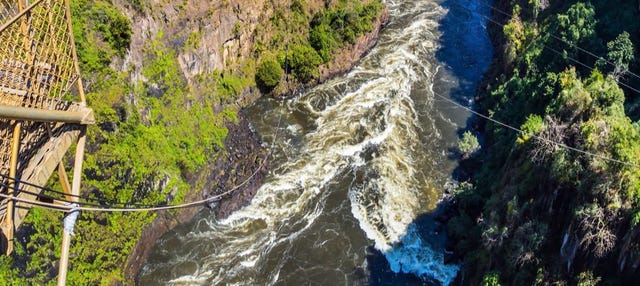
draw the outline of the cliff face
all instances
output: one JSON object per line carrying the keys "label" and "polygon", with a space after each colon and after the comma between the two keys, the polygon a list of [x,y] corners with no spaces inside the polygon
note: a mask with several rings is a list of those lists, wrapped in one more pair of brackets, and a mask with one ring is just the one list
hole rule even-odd
{"label": "cliff face", "polygon": [[[277,52],[308,40],[309,34],[307,25],[313,16],[322,11],[338,6],[337,1],[315,0],[303,1],[267,0],[248,1],[232,0],[204,1],[187,1],[179,5],[163,0],[151,0],[141,9],[136,9],[127,1],[117,1],[113,2],[132,20],[132,35],[128,53],[124,58],[113,62],[112,66],[128,73],[132,82],[147,81],[142,72],[152,43],[159,40],[176,52],[176,58],[182,74],[194,93],[204,90],[203,76],[216,72],[245,73],[244,76],[253,77],[252,70],[263,55]],[[388,20],[388,14],[386,10],[377,16],[372,24],[372,30],[359,37],[353,43],[340,47],[331,61],[320,66],[319,76],[306,85],[299,82],[288,83],[287,87],[277,91],[276,96],[285,96],[294,90],[322,82],[336,74],[348,71],[353,65],[375,42],[376,35]],[[247,88],[241,94],[237,103],[244,107],[255,100],[257,93]],[[346,6],[361,6],[374,1],[354,1]],[[296,4],[301,6],[303,11],[296,11]]]}
{"label": "cliff face", "polygon": [[141,74],[145,60],[145,53],[152,41],[156,40],[161,32],[160,40],[166,43],[177,52],[176,56],[183,75],[191,84],[196,76],[209,73],[215,70],[222,71],[231,67],[236,67],[240,61],[250,58],[257,37],[264,40],[268,37],[268,33],[255,34],[257,26],[262,24],[270,18],[274,11],[272,3],[278,6],[286,7],[288,1],[266,1],[262,0],[252,1],[229,0],[207,1],[186,1],[179,4],[164,0],[149,0],[141,12],[130,6],[129,1],[119,1],[115,2],[132,21],[132,38],[129,52],[121,64],[123,70],[131,68],[131,77],[134,82],[145,77]]}

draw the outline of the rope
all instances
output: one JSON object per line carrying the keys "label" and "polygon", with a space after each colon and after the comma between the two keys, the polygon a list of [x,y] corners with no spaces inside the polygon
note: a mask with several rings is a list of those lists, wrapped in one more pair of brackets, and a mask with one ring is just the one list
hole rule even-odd
{"label": "rope", "polygon": [[[13,200],[51,210],[58,211],[91,211],[114,212],[131,212],[154,211],[159,211],[186,208],[198,206],[210,202],[218,200],[232,193],[247,184],[251,180],[264,168],[266,163],[272,155],[272,149],[270,149],[267,155],[258,168],[248,177],[244,181],[237,185],[235,187],[224,192],[201,200],[176,205],[143,207],[137,208],[118,208],[93,206],[67,205],[61,205],[22,198],[8,195],[0,193],[0,197]],[[280,125],[282,120],[282,114],[279,115],[277,128],[274,136],[272,146],[274,146],[279,134]],[[70,201],[56,199],[56,200],[68,202]]]}
{"label": "rope", "polygon": [[[81,195],[76,195],[55,190],[45,186],[41,186],[16,178],[8,176],[9,175],[0,174],[0,177],[22,184],[30,186],[40,190],[43,192],[50,192],[61,195],[74,197],[84,199],[88,201],[96,201],[103,204],[107,204],[128,206],[132,206],[151,207],[152,205],[133,203],[134,202],[126,203],[117,202],[110,200],[95,198],[93,198]],[[18,191],[25,193],[46,198],[63,202],[68,203],[77,203],[74,201],[70,201],[65,199],[57,198],[49,195],[31,192],[21,189]],[[82,204],[94,206],[102,206],[98,204],[87,203],[82,203]],[[6,183],[0,183],[0,186],[9,187]]]}

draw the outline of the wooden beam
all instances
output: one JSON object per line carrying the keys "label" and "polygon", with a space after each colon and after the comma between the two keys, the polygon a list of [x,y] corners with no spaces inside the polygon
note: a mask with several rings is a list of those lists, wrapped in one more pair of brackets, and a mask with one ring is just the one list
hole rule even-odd
{"label": "wooden beam", "polygon": [[58,164],[58,175],[60,183],[65,194],[68,194],[64,197],[69,201],[73,199],[73,196],[69,195],[71,194],[71,186],[70,186],[66,171],[65,170],[62,161]]}
{"label": "wooden beam", "polygon": [[12,18],[11,19],[0,26],[0,34],[12,24],[16,22],[21,17],[25,14],[30,11],[36,6],[42,2],[44,0],[37,0],[29,5],[26,9],[22,10]]}
{"label": "wooden beam", "polygon": [[19,120],[41,122],[57,122],[83,124],[91,124],[95,123],[95,117],[92,109],[84,107],[77,111],[41,110],[43,109],[30,108],[15,106],[0,105],[0,118],[5,119]]}
{"label": "wooden beam", "polygon": [[81,103],[86,103],[85,95],[83,86],[82,81],[80,75],[81,75],[78,60],[76,49],[75,41],[73,33],[72,21],[70,9],[70,5],[69,0],[65,0],[64,4],[65,6],[65,11],[67,22],[66,20],[70,41],[71,53],[75,70],[78,76],[77,83],[78,92],[80,96]]}
{"label": "wooden beam", "polygon": [[[66,126],[61,130],[55,132],[56,136],[47,141],[36,153],[35,155],[31,157],[29,162],[21,162],[27,166],[21,173],[21,180],[25,181],[38,186],[44,186],[61,161],[73,142],[76,142],[80,131],[72,126]],[[15,212],[14,219],[16,227],[19,227],[25,216],[27,215],[30,204],[17,202],[17,208]],[[34,193],[40,193],[42,189],[25,184],[21,184],[20,189]],[[36,200],[38,196],[32,195],[22,191],[18,196],[25,199]],[[0,210],[0,217],[2,217],[2,210]]]}
{"label": "wooden beam", "polygon": [[[66,195],[67,196],[65,196],[67,200],[71,200],[72,196],[70,195],[71,193],[71,188],[66,171],[64,167],[63,161],[60,161],[58,165],[58,173],[59,181],[63,190]],[[45,124],[46,126],[47,132],[50,138],[53,138],[53,135],[50,124]]]}

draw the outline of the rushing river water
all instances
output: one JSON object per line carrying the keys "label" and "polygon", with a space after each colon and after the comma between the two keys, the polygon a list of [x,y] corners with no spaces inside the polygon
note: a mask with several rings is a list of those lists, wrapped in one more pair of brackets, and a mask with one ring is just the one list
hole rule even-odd
{"label": "rushing river water", "polygon": [[221,220],[215,218],[210,211],[204,210],[189,224],[178,228],[160,239],[139,276],[139,284],[211,285],[226,284],[255,285],[316,285],[449,284],[456,275],[460,265],[444,264],[443,235],[437,223],[425,215],[434,210],[456,166],[452,151],[470,115],[433,95],[440,94],[470,105],[477,82],[491,60],[491,48],[481,15],[489,13],[486,0],[409,1],[386,1],[391,21],[381,34],[378,44],[351,72],[285,101],[261,99],[248,113],[255,128],[274,152],[269,175],[250,205]]}

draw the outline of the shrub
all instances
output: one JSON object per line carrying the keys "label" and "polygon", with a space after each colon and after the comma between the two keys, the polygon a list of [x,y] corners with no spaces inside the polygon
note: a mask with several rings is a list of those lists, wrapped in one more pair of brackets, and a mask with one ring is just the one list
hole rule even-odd
{"label": "shrub", "polygon": [[338,45],[333,35],[333,30],[332,32],[331,27],[326,24],[322,24],[312,28],[310,33],[309,40],[311,45],[319,54],[322,59],[325,63],[329,61],[334,48],[338,46]]}
{"label": "shrub", "polygon": [[532,114],[527,117],[525,123],[521,127],[522,132],[519,136],[517,140],[518,143],[523,144],[527,142],[532,136],[540,132],[545,128],[543,120],[539,115]]}
{"label": "shrub", "polygon": [[483,286],[500,286],[499,277],[500,276],[499,272],[495,271],[494,271],[487,273],[484,277],[482,283]]}
{"label": "shrub", "polygon": [[322,62],[321,58],[316,51],[311,46],[307,45],[297,45],[292,48],[292,50],[289,61],[296,78],[305,83],[318,76],[318,67]]}
{"label": "shrub", "polygon": [[123,56],[128,48],[131,40],[131,21],[123,14],[110,4],[103,2],[97,2],[95,6],[92,8],[90,18],[96,22],[96,29],[103,33],[104,40],[116,51],[118,55]]}
{"label": "shrub", "polygon": [[470,131],[466,131],[458,142],[458,148],[460,152],[466,155],[473,153],[479,149],[480,147],[479,143],[477,139]]}
{"label": "shrub", "polygon": [[275,88],[279,83],[283,75],[283,70],[276,59],[272,57],[269,57],[262,60],[258,65],[256,69],[255,79],[257,84],[261,91],[265,92],[269,92]]}

